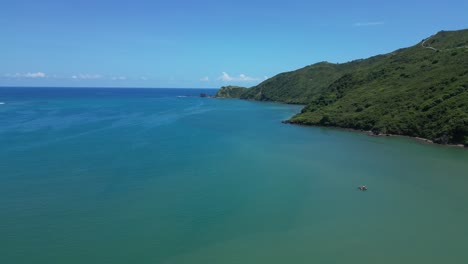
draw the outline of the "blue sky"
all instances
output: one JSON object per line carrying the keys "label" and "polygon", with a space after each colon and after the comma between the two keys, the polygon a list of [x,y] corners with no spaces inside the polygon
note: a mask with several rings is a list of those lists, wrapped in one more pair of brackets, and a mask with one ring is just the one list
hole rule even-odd
{"label": "blue sky", "polygon": [[206,88],[216,88],[228,84],[252,86],[281,72],[294,70],[320,61],[343,62],[389,52],[402,47],[413,45],[440,30],[451,30],[468,28],[468,1],[322,1],[318,2],[290,0],[276,1],[210,1],[173,1],[101,1],[97,0],[61,1],[42,1],[2,0],[0,8],[0,86],[52,86],[119,87]]}

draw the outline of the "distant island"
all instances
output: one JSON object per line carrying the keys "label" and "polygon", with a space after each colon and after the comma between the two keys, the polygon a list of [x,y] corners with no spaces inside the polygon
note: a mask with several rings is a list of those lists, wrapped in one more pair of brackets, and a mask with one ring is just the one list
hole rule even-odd
{"label": "distant island", "polygon": [[468,29],[455,31],[441,31],[411,47],[400,49],[390,53],[340,64],[321,62],[290,72],[281,73],[251,88],[232,86],[221,87],[215,96],[219,98],[236,98],[263,101],[273,101],[294,104],[305,104],[305,109],[285,122],[294,124],[311,125],[345,128],[367,131],[374,135],[400,135],[423,138],[439,144],[451,144],[468,146]]}

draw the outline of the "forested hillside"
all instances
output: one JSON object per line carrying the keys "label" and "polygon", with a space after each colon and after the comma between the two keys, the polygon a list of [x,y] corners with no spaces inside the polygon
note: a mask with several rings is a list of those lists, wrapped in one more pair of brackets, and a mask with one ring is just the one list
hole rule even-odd
{"label": "forested hillside", "polygon": [[279,74],[250,89],[245,89],[234,97],[255,100],[307,104],[300,114],[294,117],[288,122],[309,125],[331,126],[367,130],[371,130],[376,133],[395,134],[427,138],[437,143],[468,144],[468,29],[458,31],[442,31],[411,47],[397,50],[391,53],[341,64],[334,64],[325,62],[317,63],[295,71]]}

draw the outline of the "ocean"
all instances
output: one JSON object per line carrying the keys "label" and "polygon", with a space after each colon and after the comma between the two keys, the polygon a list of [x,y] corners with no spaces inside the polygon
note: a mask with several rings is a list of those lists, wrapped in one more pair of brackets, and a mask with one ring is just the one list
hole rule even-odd
{"label": "ocean", "polygon": [[[468,151],[464,149],[425,144],[405,138],[372,137],[359,133],[326,128],[288,125],[280,123],[301,110],[301,106],[227,99],[200,98],[199,93],[215,94],[216,90],[202,89],[29,88],[0,88],[0,230],[0,263],[10,264],[23,263],[154,263],[159,264],[200,263],[269,263],[381,263],[468,263]],[[370,188],[365,193],[356,188],[363,184]]]}

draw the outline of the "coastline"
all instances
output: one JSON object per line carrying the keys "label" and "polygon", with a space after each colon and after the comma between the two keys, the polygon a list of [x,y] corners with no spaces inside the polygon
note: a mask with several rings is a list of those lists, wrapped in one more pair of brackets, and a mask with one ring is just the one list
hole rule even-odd
{"label": "coastline", "polygon": [[468,146],[466,146],[462,144],[441,144],[433,142],[432,140],[420,137],[415,137],[406,135],[392,134],[386,134],[380,133],[378,134],[372,131],[369,131],[343,127],[329,126],[311,125],[293,122],[289,120],[283,120],[282,123],[285,124],[295,125],[309,127],[314,127],[329,128],[346,131],[350,132],[363,133],[369,136],[374,137],[394,137],[411,139],[420,143],[444,147],[448,147],[457,148],[468,149]]}
{"label": "coastline", "polygon": [[[442,144],[433,142],[432,140],[420,137],[416,137],[405,135],[376,133],[370,130],[369,131],[350,128],[341,127],[333,126],[328,126],[312,125],[300,123],[293,122],[290,119],[281,121],[281,123],[286,124],[303,126],[312,127],[318,127],[329,128],[347,131],[367,134],[368,136],[379,137],[397,137],[410,139],[416,141],[420,143],[433,145],[437,146],[468,149],[468,145],[458,144]],[[216,95],[210,98],[217,99],[233,99],[250,101],[259,102],[270,102],[283,104],[294,105],[299,105],[306,106],[306,104],[300,104],[292,103],[277,101],[259,100],[238,98],[234,97],[221,97]]]}

